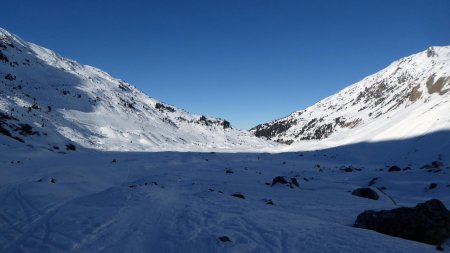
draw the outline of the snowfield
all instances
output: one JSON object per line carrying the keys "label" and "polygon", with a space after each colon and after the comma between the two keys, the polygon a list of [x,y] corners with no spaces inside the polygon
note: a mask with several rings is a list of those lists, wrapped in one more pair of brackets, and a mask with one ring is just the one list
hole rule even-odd
{"label": "snowfield", "polygon": [[[2,150],[0,158],[0,197],[1,201],[0,218],[0,252],[371,252],[435,252],[435,246],[384,235],[376,232],[352,227],[358,214],[366,210],[390,209],[401,206],[412,206],[433,198],[441,199],[446,206],[450,206],[450,168],[447,163],[438,169],[422,168],[423,164],[397,164],[405,171],[387,172],[389,164],[375,163],[354,164],[350,155],[345,163],[335,150],[273,154],[265,153],[213,153],[158,152],[154,153],[110,152],[83,150],[61,154],[34,150],[21,150],[17,152]],[[353,196],[350,192],[359,187],[365,187],[376,177],[373,187],[381,199],[374,200]],[[299,187],[276,184],[270,185],[275,176],[298,179]],[[244,199],[231,195],[241,193]],[[432,183],[438,184],[436,188],[430,189]],[[222,242],[221,237],[231,240]]]}

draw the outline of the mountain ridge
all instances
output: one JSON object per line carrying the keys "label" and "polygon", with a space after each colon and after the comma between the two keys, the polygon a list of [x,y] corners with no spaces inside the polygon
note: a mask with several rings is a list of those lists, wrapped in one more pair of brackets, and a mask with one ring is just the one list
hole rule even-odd
{"label": "mountain ridge", "polygon": [[[412,108],[421,111],[422,115],[425,115],[426,108],[432,108],[431,104],[441,112],[450,114],[450,107],[448,102],[450,77],[450,45],[440,47],[431,47],[422,52],[405,57],[392,63],[382,70],[370,75],[332,95],[325,98],[305,109],[296,111],[285,117],[255,126],[251,130],[256,136],[265,137],[282,143],[306,146],[310,146],[312,141],[321,143],[325,146],[336,146],[352,142],[386,140],[390,138],[405,138],[443,129],[447,129],[450,125],[450,118],[445,116],[435,117],[436,115],[428,113],[423,117],[425,121],[433,121],[436,125],[419,122],[415,125],[422,125],[422,128],[414,130],[409,129],[402,133],[394,133],[389,126],[377,123],[378,119],[386,120],[393,124],[399,123],[390,119],[394,116],[398,122],[406,119],[401,119],[400,111],[406,118],[413,115]],[[385,129],[385,133],[361,134],[355,138],[354,133],[348,133],[350,129],[359,131],[370,123],[371,127],[367,132]],[[397,128],[406,128],[411,126],[411,119],[407,123]],[[422,106],[417,106],[422,103],[428,105]]]}
{"label": "mountain ridge", "polygon": [[231,123],[223,119],[192,114],[184,110],[150,97],[125,81],[115,78],[101,70],[63,57],[53,51],[25,41],[3,29],[0,29],[0,65],[1,91],[0,107],[1,117],[0,124],[3,135],[29,145],[42,146],[54,151],[61,150],[61,146],[75,143],[80,146],[102,150],[143,151],[182,150],[239,150],[258,149],[275,146],[269,141],[259,139],[246,132],[232,128]]}
{"label": "mountain ridge", "polygon": [[[132,85],[92,66],[82,64],[59,55],[53,51],[25,41],[13,34],[0,28],[0,105],[0,136],[33,146],[40,146],[59,153],[65,146],[76,144],[81,147],[110,151],[260,151],[281,152],[288,150],[317,149],[362,142],[369,142],[408,138],[450,128],[450,59],[450,46],[431,47],[424,51],[405,57],[393,62],[385,68],[302,110],[296,111],[285,117],[253,127],[250,132],[233,129],[230,122],[223,119],[193,114],[177,107],[150,97]],[[3,145],[12,146],[11,142],[3,142]],[[274,142],[294,145],[285,146]]]}

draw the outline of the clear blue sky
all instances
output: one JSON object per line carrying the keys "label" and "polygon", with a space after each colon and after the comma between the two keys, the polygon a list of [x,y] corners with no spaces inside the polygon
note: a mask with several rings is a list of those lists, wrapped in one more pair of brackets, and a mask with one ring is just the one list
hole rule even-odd
{"label": "clear blue sky", "polygon": [[450,0],[394,0],[286,1],[242,0],[231,1],[207,0],[154,1],[46,0],[3,0],[1,4],[0,26],[20,36],[24,39],[52,49],[65,56],[86,64],[98,67],[114,76],[129,82],[153,97],[195,113],[221,117],[229,120],[235,127],[247,129],[257,124],[269,121],[306,107],[379,70],[398,58],[424,50],[431,45],[450,45]]}

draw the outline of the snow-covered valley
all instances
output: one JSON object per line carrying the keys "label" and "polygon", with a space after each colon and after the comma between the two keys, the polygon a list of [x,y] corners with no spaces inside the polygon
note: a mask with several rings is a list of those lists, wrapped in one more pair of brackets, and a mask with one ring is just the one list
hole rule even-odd
{"label": "snow-covered valley", "polygon": [[[309,108],[282,119],[261,125],[251,132],[232,128],[232,123],[223,119],[193,114],[148,96],[133,86],[100,70],[62,57],[52,51],[27,42],[0,28],[0,252],[308,252],[436,252],[435,245],[394,237],[353,226],[359,214],[366,210],[388,210],[400,207],[412,207],[431,199],[439,199],[445,206],[450,207],[450,120],[448,66],[449,47],[436,47],[430,57],[424,52],[401,61],[382,71]],[[369,188],[378,199],[370,199],[352,194],[359,188]],[[404,76],[403,86],[394,82]],[[442,245],[446,251],[450,246],[448,241]],[[404,71],[395,71],[399,63]]]}

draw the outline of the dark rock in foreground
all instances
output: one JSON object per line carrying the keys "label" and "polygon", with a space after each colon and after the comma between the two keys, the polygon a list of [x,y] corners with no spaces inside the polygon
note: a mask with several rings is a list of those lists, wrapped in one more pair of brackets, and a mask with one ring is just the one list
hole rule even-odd
{"label": "dark rock in foreground", "polygon": [[403,207],[391,210],[373,211],[366,211],[358,215],[357,219],[353,227],[355,227],[373,230],[384,234],[435,245],[440,245],[450,238],[450,211],[446,209],[443,203],[435,198],[424,203],[420,203],[416,207],[412,208]]}
{"label": "dark rock in foreground", "polygon": [[373,190],[370,188],[357,188],[359,189],[355,189],[352,193],[352,195],[356,196],[370,199],[374,200],[378,200],[379,199],[379,195]]}

